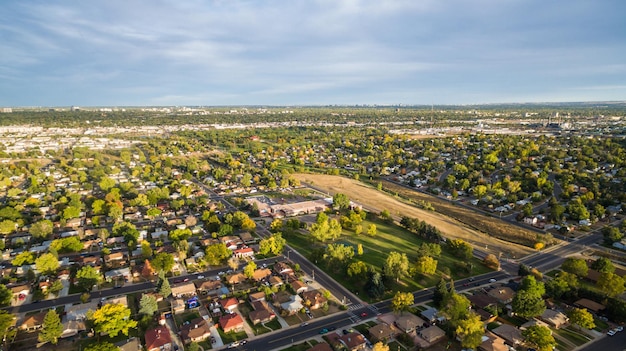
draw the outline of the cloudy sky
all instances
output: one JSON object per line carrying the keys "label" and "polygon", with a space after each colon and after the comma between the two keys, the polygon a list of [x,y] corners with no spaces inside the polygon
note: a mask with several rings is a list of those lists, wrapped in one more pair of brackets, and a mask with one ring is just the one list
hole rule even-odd
{"label": "cloudy sky", "polygon": [[95,1],[2,0],[0,4],[0,106],[207,105],[440,104],[519,102],[626,100],[626,1],[616,0],[243,0],[108,0]]}

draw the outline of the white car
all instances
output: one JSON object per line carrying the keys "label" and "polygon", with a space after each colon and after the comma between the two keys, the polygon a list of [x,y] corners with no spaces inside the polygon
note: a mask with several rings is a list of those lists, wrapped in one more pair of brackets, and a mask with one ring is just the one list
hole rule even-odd
{"label": "white car", "polygon": [[199,275],[198,274],[197,279],[203,279],[206,277],[203,275]]}
{"label": "white car", "polygon": [[623,326],[617,326],[614,330],[618,332],[620,332],[624,330]]}
{"label": "white car", "polygon": [[608,336],[614,336],[617,332],[614,330],[609,330],[607,333]]}
{"label": "white car", "polygon": [[496,281],[496,280],[492,278],[492,279],[489,280],[489,283],[495,283]]}

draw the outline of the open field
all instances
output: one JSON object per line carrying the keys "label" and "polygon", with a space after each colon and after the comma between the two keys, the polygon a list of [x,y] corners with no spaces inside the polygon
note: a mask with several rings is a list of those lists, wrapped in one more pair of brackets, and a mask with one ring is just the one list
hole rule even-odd
{"label": "open field", "polygon": [[[501,253],[510,257],[517,258],[530,254],[533,250],[528,247],[498,239],[472,228],[458,220],[439,213],[420,209],[355,180],[337,176],[318,174],[293,174],[294,177],[321,190],[332,194],[339,193],[344,193],[352,200],[364,206],[370,210],[377,211],[388,210],[393,216],[406,216],[420,219],[438,228],[447,238],[462,239],[483,250],[497,255]],[[497,222],[494,226],[504,226],[504,223],[473,212],[472,217],[476,221],[486,222],[491,221]],[[431,196],[423,200],[432,201]]]}

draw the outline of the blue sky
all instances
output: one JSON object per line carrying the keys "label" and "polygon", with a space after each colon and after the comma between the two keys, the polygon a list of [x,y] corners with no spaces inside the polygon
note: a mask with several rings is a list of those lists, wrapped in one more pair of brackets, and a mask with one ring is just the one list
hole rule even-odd
{"label": "blue sky", "polygon": [[626,1],[620,0],[313,0],[306,1],[290,0],[170,0],[32,1],[2,0],[0,4],[0,106],[212,105],[438,104],[521,102],[626,100]]}

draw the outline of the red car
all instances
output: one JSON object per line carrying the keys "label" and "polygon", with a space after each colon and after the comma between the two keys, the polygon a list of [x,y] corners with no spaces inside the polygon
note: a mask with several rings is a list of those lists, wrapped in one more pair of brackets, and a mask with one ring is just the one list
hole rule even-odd
{"label": "red car", "polygon": [[368,315],[367,312],[363,312],[359,315],[362,317],[366,317]]}

